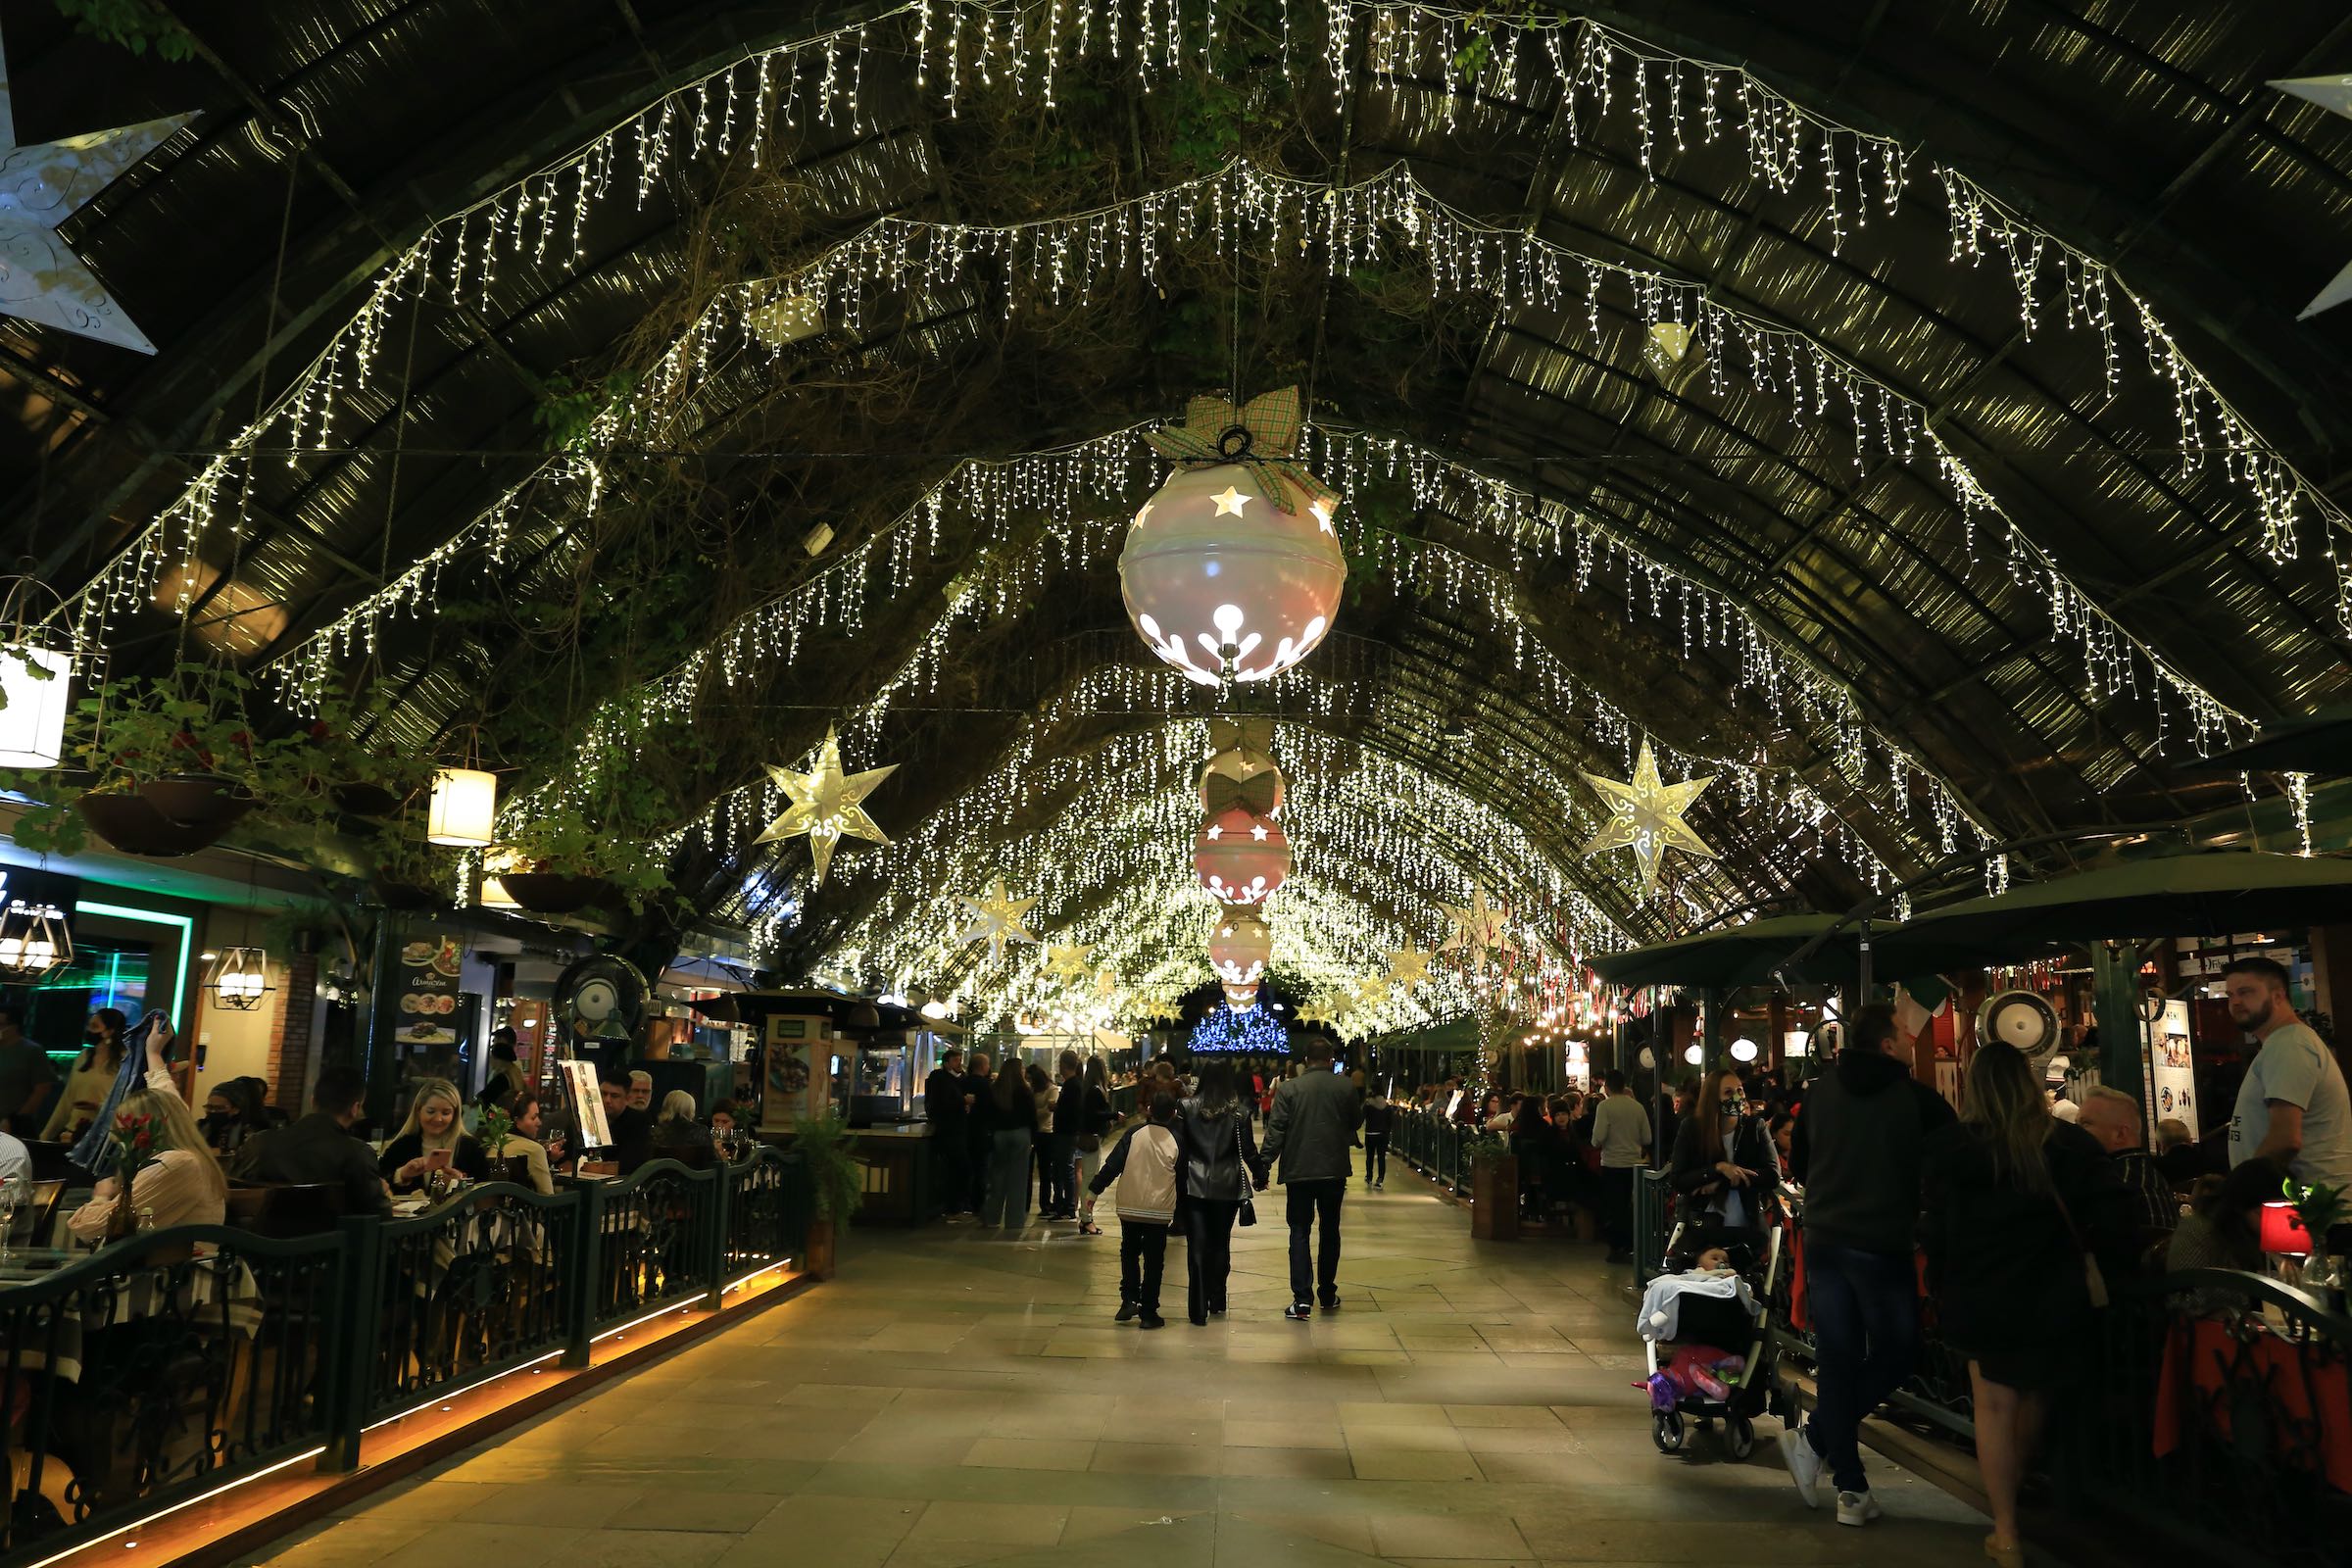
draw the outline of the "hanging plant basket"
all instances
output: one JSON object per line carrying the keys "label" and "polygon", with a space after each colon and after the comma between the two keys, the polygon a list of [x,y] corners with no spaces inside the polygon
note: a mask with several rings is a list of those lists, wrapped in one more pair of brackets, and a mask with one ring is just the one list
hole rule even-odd
{"label": "hanging plant basket", "polygon": [[620,887],[605,878],[541,871],[508,871],[498,878],[510,897],[524,909],[539,914],[567,914],[592,906],[619,906],[625,899]]}
{"label": "hanging plant basket", "polygon": [[221,833],[252,809],[255,801],[229,780],[213,774],[180,774],[156,779],[137,785],[137,794],[167,819],[189,827],[217,825]]}
{"label": "hanging plant basket", "polygon": [[74,805],[88,827],[101,839],[120,852],[145,858],[181,858],[208,848],[227,831],[234,818],[212,823],[182,823],[164,814],[140,793],[106,793],[80,796]]}
{"label": "hanging plant basket", "polygon": [[387,909],[412,912],[431,911],[445,907],[450,901],[441,891],[378,877],[370,880],[369,886],[372,902]]}
{"label": "hanging plant basket", "polygon": [[355,781],[331,785],[329,796],[336,809],[347,814],[371,817],[388,816],[404,803],[405,797],[375,783]]}

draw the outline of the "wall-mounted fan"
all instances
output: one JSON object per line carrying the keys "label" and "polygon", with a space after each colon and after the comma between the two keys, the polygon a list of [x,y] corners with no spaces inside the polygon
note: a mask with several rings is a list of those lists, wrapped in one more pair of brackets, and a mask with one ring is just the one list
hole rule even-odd
{"label": "wall-mounted fan", "polygon": [[1981,1006],[1978,1015],[1980,1041],[2007,1044],[2028,1057],[2038,1076],[2062,1043],[2061,1023],[2050,1002],[2036,993],[2013,989],[1989,996]]}
{"label": "wall-mounted fan", "polygon": [[557,980],[551,1009],[566,1055],[617,1065],[636,1037],[650,991],[641,973],[625,959],[612,955],[594,955],[570,964]]}

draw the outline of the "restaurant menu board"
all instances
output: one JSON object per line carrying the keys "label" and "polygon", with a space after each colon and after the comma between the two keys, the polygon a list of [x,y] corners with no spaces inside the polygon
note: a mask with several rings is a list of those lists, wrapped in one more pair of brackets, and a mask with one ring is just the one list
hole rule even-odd
{"label": "restaurant menu board", "polygon": [[2157,1121],[2175,1117],[2186,1124],[2192,1141],[2200,1137],[2200,1122],[2194,1100],[2194,1077],[2190,1034],[2189,1003],[2183,999],[2166,1002],[2160,1018],[2142,1025],[2146,1041],[2152,1109]]}
{"label": "restaurant menu board", "polygon": [[595,1062],[583,1059],[566,1057],[557,1063],[571,1102],[583,1146],[601,1149],[610,1147],[614,1143],[607,1118]]}
{"label": "restaurant menu board", "polygon": [[406,1046],[456,1046],[460,1039],[462,950],[457,938],[446,933],[427,931],[405,944],[398,953],[396,995],[398,1039]]}
{"label": "restaurant menu board", "polygon": [[814,1016],[774,1014],[765,1021],[763,1124],[786,1127],[801,1119],[822,1116],[830,1096],[830,1047],[824,1036],[824,1018]]}

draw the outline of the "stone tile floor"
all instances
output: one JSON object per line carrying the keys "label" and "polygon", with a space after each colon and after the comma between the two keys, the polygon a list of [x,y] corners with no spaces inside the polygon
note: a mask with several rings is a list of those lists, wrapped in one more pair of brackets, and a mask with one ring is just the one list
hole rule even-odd
{"label": "stone tile floor", "polygon": [[1183,1321],[1182,1246],[1171,1244],[1164,1331],[1116,1325],[1116,1241],[1035,1224],[1018,1238],[950,1226],[854,1235],[840,1277],[273,1546],[259,1560],[289,1568],[920,1568],[1095,1561],[1120,1568],[1342,1568],[1346,1565],[1731,1564],[1981,1564],[1983,1517],[1871,1456],[1885,1520],[1857,1531],[1802,1507],[1778,1461],[1768,1418],[1751,1460],[1731,1464],[1702,1441],[1694,1458],[1666,1458],[1651,1447],[1628,1270],[1603,1267],[1598,1247],[1563,1243],[1473,1244],[1465,1217],[1407,1173],[1388,1193],[1348,1193],[1341,1310],[1302,1327],[1279,1318],[1288,1294],[1279,1195],[1237,1239],[1230,1317],[1197,1330]]}

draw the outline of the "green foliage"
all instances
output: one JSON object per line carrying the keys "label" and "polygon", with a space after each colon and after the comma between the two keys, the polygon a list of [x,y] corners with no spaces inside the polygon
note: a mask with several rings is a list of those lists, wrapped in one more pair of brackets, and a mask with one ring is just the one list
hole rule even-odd
{"label": "green foliage", "polygon": [[1482,1130],[1466,1141],[1464,1147],[1474,1162],[1485,1162],[1502,1159],[1511,1156],[1511,1148],[1508,1140],[1499,1133]]}
{"label": "green foliage", "polygon": [[831,1113],[819,1118],[796,1119],[792,1149],[801,1157],[812,1183],[816,1215],[845,1230],[862,1200],[865,1167],[854,1154],[847,1123]]}
{"label": "green foliage", "polygon": [[2290,1176],[2282,1182],[2282,1193],[2316,1245],[2324,1250],[2328,1231],[2343,1221],[2346,1207],[2341,1190],[2326,1186],[2300,1184]]}
{"label": "green foliage", "polygon": [[182,63],[194,57],[193,38],[179,23],[146,0],[56,0],[58,12],[74,22],[76,32],[118,45],[143,57],[152,45],[160,59]]}
{"label": "green foliage", "polygon": [[595,425],[608,411],[625,403],[636,383],[635,374],[617,370],[599,380],[576,379],[561,373],[543,380],[538,387],[539,401],[532,414],[533,423],[545,431],[545,443],[550,450],[588,451],[594,446]]}

